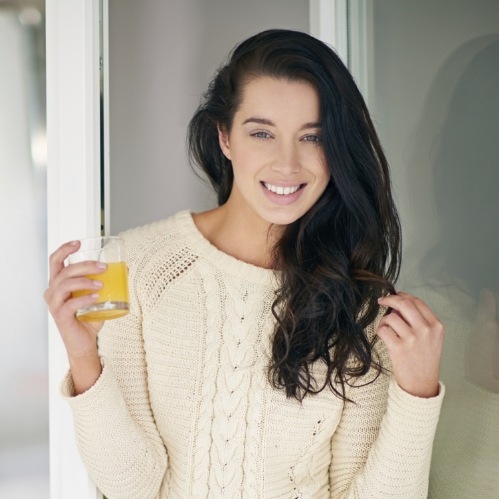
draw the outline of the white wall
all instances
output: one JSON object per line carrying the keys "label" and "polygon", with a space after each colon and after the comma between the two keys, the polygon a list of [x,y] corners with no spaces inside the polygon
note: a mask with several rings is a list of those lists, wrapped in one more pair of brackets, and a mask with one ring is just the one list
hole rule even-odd
{"label": "white wall", "polygon": [[309,27],[308,0],[184,0],[180,1],[148,0],[110,0],[110,128],[111,182],[111,232],[115,233],[121,230],[168,216],[181,209],[200,210],[214,205],[215,199],[209,187],[199,181],[188,165],[185,143],[187,125],[216,68],[220,65],[233,45],[250,35],[267,28],[284,27],[308,31]]}

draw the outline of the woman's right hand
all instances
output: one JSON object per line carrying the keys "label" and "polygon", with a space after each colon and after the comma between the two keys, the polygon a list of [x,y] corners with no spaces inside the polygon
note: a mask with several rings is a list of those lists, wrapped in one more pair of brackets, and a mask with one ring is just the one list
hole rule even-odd
{"label": "woman's right hand", "polygon": [[[100,364],[97,348],[97,335],[104,322],[84,322],[77,320],[75,314],[78,309],[91,305],[98,299],[96,293],[102,287],[102,283],[85,276],[102,273],[106,268],[105,264],[89,261],[64,266],[64,261],[68,256],[78,251],[80,244],[78,240],[61,245],[50,257],[49,266],[49,285],[43,296],[59,331],[67,352],[73,375],[77,392],[83,391],[93,383],[100,373]],[[80,290],[92,290],[91,294],[73,298],[71,293]],[[76,382],[79,374],[73,371],[80,369],[83,376],[82,383],[78,390]]]}

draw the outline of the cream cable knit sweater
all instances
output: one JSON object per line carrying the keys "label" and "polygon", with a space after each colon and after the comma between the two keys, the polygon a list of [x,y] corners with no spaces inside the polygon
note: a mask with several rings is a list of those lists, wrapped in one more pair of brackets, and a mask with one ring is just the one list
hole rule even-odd
{"label": "cream cable knit sweater", "polygon": [[[426,498],[431,450],[444,390],[434,399],[419,399],[404,392],[385,374],[373,383],[349,389],[347,396],[356,402],[344,404],[328,390],[305,398],[303,405],[271,387],[265,377],[274,323],[270,309],[277,284],[275,272],[243,263],[216,249],[198,231],[189,212],[182,212],[171,218],[124,233],[129,258],[131,291],[131,314],[121,319],[107,322],[98,339],[104,371],[93,387],[74,398],[71,376],[66,376],[61,390],[71,405],[81,455],[94,481],[109,499],[186,498],[344,498]],[[382,343],[378,342],[379,355],[388,362]],[[321,365],[314,370],[319,379],[324,373]],[[374,334],[374,324],[366,333]]]}

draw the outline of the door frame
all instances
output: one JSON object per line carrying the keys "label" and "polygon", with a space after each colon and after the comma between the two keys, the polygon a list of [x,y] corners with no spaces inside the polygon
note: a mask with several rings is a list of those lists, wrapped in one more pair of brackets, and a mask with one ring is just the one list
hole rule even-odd
{"label": "door frame", "polygon": [[373,7],[372,2],[365,0],[310,0],[309,5],[310,33],[333,47],[336,52],[348,68],[354,77],[359,88],[367,103],[372,92],[370,85],[374,79],[373,50]]}
{"label": "door frame", "polygon": [[[46,0],[47,102],[47,220],[48,250],[50,255],[62,242],[78,238],[99,235],[101,222],[100,205],[100,96],[99,65],[99,0]],[[50,442],[50,498],[55,499],[97,499],[102,497],[90,479],[79,457],[69,405],[61,398],[59,391],[60,382],[69,368],[63,345],[53,321],[49,316],[48,352],[49,356],[49,420]]]}

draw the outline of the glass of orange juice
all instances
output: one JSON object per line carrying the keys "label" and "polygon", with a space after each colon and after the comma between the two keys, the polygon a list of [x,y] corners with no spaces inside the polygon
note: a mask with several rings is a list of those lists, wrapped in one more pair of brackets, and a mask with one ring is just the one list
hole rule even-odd
{"label": "glass of orange juice", "polygon": [[[76,312],[76,316],[80,321],[90,322],[114,319],[121,317],[127,314],[129,310],[129,300],[127,266],[125,260],[125,253],[124,242],[122,238],[113,236],[103,236],[79,240],[81,245],[79,250],[68,257],[68,263],[72,264],[89,260],[107,263],[107,268],[103,273],[87,275],[91,279],[100,281],[104,284],[98,292],[99,297],[95,303]],[[73,298],[94,292],[90,290],[80,290],[72,293]]]}

